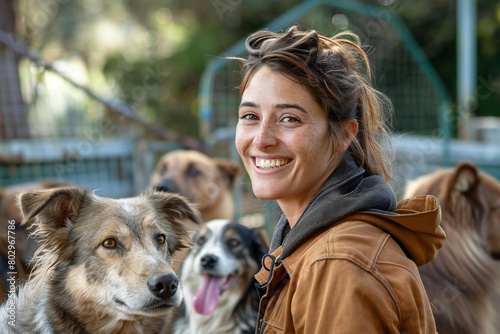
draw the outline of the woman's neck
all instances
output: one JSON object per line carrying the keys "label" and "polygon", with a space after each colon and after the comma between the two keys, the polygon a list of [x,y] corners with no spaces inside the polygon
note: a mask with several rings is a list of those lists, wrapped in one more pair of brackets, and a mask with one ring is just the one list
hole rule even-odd
{"label": "woman's neck", "polygon": [[307,203],[302,205],[298,204],[290,203],[288,202],[284,203],[278,199],[278,203],[290,226],[290,228],[293,228],[299,219],[302,215],[307,205]]}

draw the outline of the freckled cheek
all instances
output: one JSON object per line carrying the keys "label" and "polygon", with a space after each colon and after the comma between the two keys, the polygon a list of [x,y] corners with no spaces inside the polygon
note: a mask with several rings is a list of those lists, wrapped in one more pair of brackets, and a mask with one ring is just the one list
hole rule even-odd
{"label": "freckled cheek", "polygon": [[248,148],[249,142],[251,142],[251,138],[250,131],[246,131],[243,129],[239,127],[236,128],[235,141],[235,145],[240,155],[243,156],[244,154],[245,149]]}
{"label": "freckled cheek", "polygon": [[319,146],[323,145],[325,143],[320,141],[313,135],[308,133],[298,132],[286,132],[281,135],[281,140],[289,149],[294,151],[298,153],[299,152],[309,152],[313,149],[315,149]]}
{"label": "freckled cheek", "polygon": [[329,143],[330,138],[326,136],[317,136],[305,135],[298,138],[299,140],[290,141],[288,147],[290,150],[296,154],[297,158],[301,160],[308,165],[312,165],[316,164],[325,159],[328,159],[332,154]]}

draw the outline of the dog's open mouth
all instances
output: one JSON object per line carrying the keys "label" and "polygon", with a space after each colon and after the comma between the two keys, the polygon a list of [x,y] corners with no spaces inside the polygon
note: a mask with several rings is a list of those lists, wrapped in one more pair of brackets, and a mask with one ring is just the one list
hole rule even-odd
{"label": "dog's open mouth", "polygon": [[220,295],[231,286],[235,279],[237,275],[232,274],[226,277],[209,275],[210,274],[203,274],[202,277],[202,282],[200,287],[193,300],[193,306],[195,311],[200,314],[204,315],[208,315],[212,313],[218,305],[220,299]]}

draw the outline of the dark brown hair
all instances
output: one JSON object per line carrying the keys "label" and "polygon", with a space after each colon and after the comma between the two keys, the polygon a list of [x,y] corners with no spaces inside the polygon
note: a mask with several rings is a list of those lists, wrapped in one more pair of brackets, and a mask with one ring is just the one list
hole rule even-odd
{"label": "dark brown hair", "polygon": [[390,144],[388,133],[384,124],[383,111],[392,109],[390,100],[370,85],[371,73],[368,57],[360,45],[359,37],[353,33],[347,32],[340,33],[330,38],[320,35],[315,30],[303,31],[294,26],[282,33],[276,33],[266,30],[255,32],[247,38],[245,46],[249,58],[232,58],[242,62],[242,80],[239,90],[242,95],[255,72],[263,66],[268,66],[271,70],[281,73],[304,86],[317,100],[327,114],[331,133],[338,143],[346,136],[346,120],[357,120],[359,131],[350,146],[351,155],[357,164],[373,175],[383,176],[386,180],[390,180],[392,171],[389,157],[378,140],[385,139]]}

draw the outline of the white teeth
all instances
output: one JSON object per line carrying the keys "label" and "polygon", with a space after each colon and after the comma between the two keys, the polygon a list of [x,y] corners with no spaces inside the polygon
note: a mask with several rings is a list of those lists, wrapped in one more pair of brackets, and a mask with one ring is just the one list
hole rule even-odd
{"label": "white teeth", "polygon": [[256,166],[263,169],[271,169],[277,167],[283,166],[287,164],[287,160],[283,159],[276,160],[272,160],[262,159],[256,158]]}

